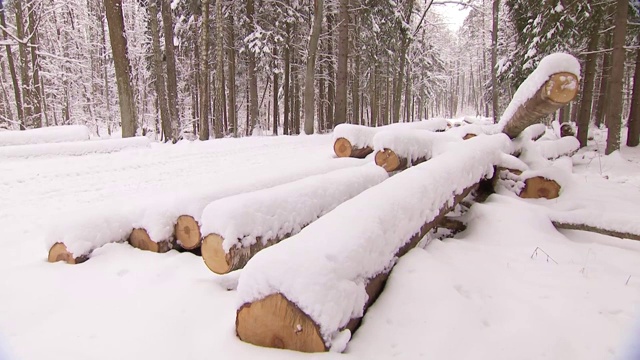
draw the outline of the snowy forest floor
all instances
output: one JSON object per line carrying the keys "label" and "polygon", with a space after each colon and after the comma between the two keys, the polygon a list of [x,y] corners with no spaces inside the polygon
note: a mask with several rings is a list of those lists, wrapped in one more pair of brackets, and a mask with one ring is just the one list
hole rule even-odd
{"label": "snowy forest floor", "polygon": [[[238,275],[217,276],[210,272],[196,255],[174,251],[162,254],[141,251],[124,244],[110,244],[94,251],[90,260],[80,266],[46,262],[47,250],[42,240],[46,223],[108,203],[142,201],[175,191],[230,186],[236,181],[333,161],[331,135],[288,137],[263,137],[161,145],[110,154],[3,161],[0,169],[0,359],[163,359],[296,359],[305,358],[360,359],[543,359],[597,359],[620,358],[640,335],[631,329],[640,319],[640,242],[577,231],[556,231],[543,211],[550,200],[523,200],[498,192],[466,214],[469,229],[452,239],[433,240],[424,248],[415,249],[398,262],[381,297],[370,309],[344,354],[307,354],[256,347],[242,342],[235,336],[236,293],[225,289]],[[640,149],[623,148],[619,155],[603,156],[604,134],[598,131],[590,146],[574,156],[574,180],[601,202],[602,208],[613,207],[623,197],[628,210],[640,214]]]}

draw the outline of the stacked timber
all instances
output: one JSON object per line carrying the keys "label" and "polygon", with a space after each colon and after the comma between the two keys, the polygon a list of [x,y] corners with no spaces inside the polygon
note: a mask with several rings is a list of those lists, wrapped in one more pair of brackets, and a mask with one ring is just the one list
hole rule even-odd
{"label": "stacked timber", "polygon": [[422,164],[410,168],[369,189],[339,206],[304,229],[288,241],[277,244],[257,254],[245,267],[239,279],[238,290],[241,305],[237,311],[236,330],[240,339],[256,345],[310,352],[326,351],[331,348],[341,350],[352,332],[356,330],[366,310],[376,299],[397,259],[414,247],[425,234],[444,220],[447,213],[486,178],[490,178],[502,155],[510,146],[507,136],[499,134],[470,139]]}
{"label": "stacked timber", "polygon": [[363,166],[339,170],[306,178],[274,187],[229,197],[213,202],[206,207],[202,216],[202,232],[205,234],[201,249],[202,257],[208,268],[215,273],[224,274],[244,267],[249,260],[258,252],[287,238],[298,233],[305,227],[342,203],[388,178],[387,173],[379,167],[368,164]]}

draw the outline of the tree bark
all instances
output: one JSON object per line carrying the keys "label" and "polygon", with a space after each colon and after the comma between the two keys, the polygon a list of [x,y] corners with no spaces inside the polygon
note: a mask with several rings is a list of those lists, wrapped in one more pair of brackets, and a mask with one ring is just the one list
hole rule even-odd
{"label": "tree bark", "polygon": [[152,42],[152,58],[153,72],[155,76],[154,86],[157,94],[157,102],[160,114],[160,118],[165,141],[172,141],[173,139],[170,114],[169,114],[166,90],[165,82],[163,72],[162,57],[159,40],[158,18],[158,9],[156,0],[149,0],[149,18]]}
{"label": "tree bark", "polygon": [[498,27],[500,4],[500,0],[493,0],[493,13],[492,36],[491,70],[492,82],[492,95],[493,117],[494,123],[498,123],[498,106],[497,69],[497,53],[498,31]]}
{"label": "tree bark", "polygon": [[31,59],[33,88],[32,89],[33,123],[34,127],[38,128],[42,127],[42,98],[41,100],[42,91],[40,73],[40,66],[37,52],[38,46],[38,30],[36,26],[37,22],[36,17],[36,10],[33,2],[28,2],[27,5],[28,18],[29,18],[28,24],[29,36],[30,34],[29,43]]}
{"label": "tree bark", "polygon": [[[409,46],[410,46],[409,29],[402,28],[402,34],[399,63],[399,68],[394,86],[393,111],[392,123],[396,123],[400,122],[400,113],[402,101],[402,92],[404,88],[404,80],[406,63],[407,59],[406,59]],[[404,21],[406,24],[410,24],[414,1],[408,1],[408,7],[404,16],[405,17]]]}
{"label": "tree bark", "polygon": [[16,36],[21,40],[18,44],[18,48],[20,63],[20,69],[23,100],[23,104],[25,121],[24,126],[28,127],[32,126],[33,102],[31,80],[29,77],[29,67],[25,43],[24,24],[24,19],[22,5],[22,0],[17,0],[14,4],[15,8],[16,26]]}
{"label": "tree bark", "polygon": [[227,83],[229,96],[228,105],[228,112],[229,122],[233,128],[233,133],[234,137],[238,137],[238,128],[236,108],[236,83],[235,79],[236,75],[236,61],[235,38],[235,33],[233,16],[230,16],[228,26],[228,44],[227,48],[228,66],[228,79]]}
{"label": "tree bark", "polygon": [[314,0],[314,16],[312,28],[312,31],[309,38],[306,71],[304,95],[304,130],[306,134],[314,134],[315,97],[315,71],[318,42],[322,26],[323,13],[324,9],[324,0]]}
{"label": "tree bark", "polygon": [[640,47],[636,52],[636,59],[633,86],[633,91],[631,109],[628,120],[627,146],[632,147],[638,146],[640,143]]}
{"label": "tree bark", "polygon": [[[606,52],[603,56],[603,58],[597,103],[596,107],[595,122],[596,127],[600,127],[604,123],[606,123],[607,110],[608,104],[607,98],[609,82],[609,77],[611,69],[611,52]],[[612,34],[607,34],[604,43],[604,48],[611,48]]]}
{"label": "tree bark", "polygon": [[177,79],[176,62],[174,40],[173,17],[171,11],[170,0],[161,0],[161,8],[165,46],[166,68],[167,79],[166,83],[167,89],[167,101],[169,113],[169,121],[171,125],[171,133],[164,135],[174,143],[178,137],[179,115],[177,105],[178,98],[177,85]]}
{"label": "tree bark", "polygon": [[209,131],[209,108],[210,104],[209,85],[209,30],[209,0],[202,0],[201,4],[202,14],[200,40],[199,79],[200,85],[199,98],[199,112],[200,120],[199,139],[203,141],[208,140],[210,136]]}
{"label": "tree bark", "polygon": [[335,112],[332,126],[346,122],[347,118],[347,99],[348,77],[348,63],[349,41],[349,34],[348,30],[349,20],[348,8],[349,4],[349,0],[340,0],[338,10],[338,45],[337,64],[336,87]]}
{"label": "tree bark", "polygon": [[216,100],[217,104],[216,109],[217,110],[214,128],[214,134],[215,138],[221,138],[223,135],[223,130],[224,110],[226,106],[225,99],[224,68],[224,48],[223,43],[224,25],[224,21],[222,9],[222,1],[218,0],[216,3],[216,22],[217,34],[216,38],[217,54],[217,67],[216,71],[217,93]]}
{"label": "tree bark", "polygon": [[[279,89],[279,75],[277,71],[273,75],[273,88],[272,92],[273,98],[273,135],[278,135],[279,117],[278,95]],[[277,48],[274,48],[274,57],[277,58],[278,54]],[[274,62],[274,68],[276,65],[274,60]]]}
{"label": "tree bark", "polygon": [[[21,92],[14,61],[13,56],[10,45],[6,45],[5,47],[9,70],[11,76],[15,99],[18,119],[21,131],[26,129],[25,125],[24,111]],[[3,3],[3,0],[0,0],[0,24],[2,27],[3,40],[7,41],[6,22],[5,15],[5,11]]]}
{"label": "tree bark", "polygon": [[113,54],[117,85],[122,128],[122,137],[131,137],[135,136],[137,128],[137,117],[131,79],[131,69],[128,56],[127,41],[124,35],[125,33],[122,9],[122,0],[104,0],[106,15],[109,31],[109,35]]}
{"label": "tree bark", "polygon": [[[248,73],[250,105],[250,116],[251,130],[257,125],[259,113],[257,84],[256,61],[255,54],[252,49],[248,49]],[[247,33],[250,34],[255,30],[254,17],[255,13],[254,0],[247,0],[246,5],[246,12],[248,24],[248,28]]]}
{"label": "tree bark", "polygon": [[[329,35],[327,41],[327,55],[328,59],[327,66],[327,86],[328,90],[327,99],[326,124],[327,129],[334,129],[334,109],[336,92],[335,71],[333,57],[334,59],[333,42],[333,36]],[[334,19],[333,14],[329,13],[327,15],[327,28],[331,35],[334,30],[333,27]]]}
{"label": "tree bark", "polygon": [[[291,113],[290,104],[290,68],[291,70],[290,61],[291,33],[290,24],[287,22],[285,26],[286,32],[286,42],[284,52],[284,85],[283,83],[284,91],[284,108],[283,131],[284,136],[290,134],[289,126],[290,122],[290,111]],[[287,5],[290,3],[287,1]]]}
{"label": "tree bark", "polygon": [[623,83],[625,59],[625,48],[624,50],[628,10],[629,5],[628,0],[617,0],[614,34],[613,35],[613,46],[611,75],[609,80],[608,103],[607,119],[606,120],[608,131],[605,154],[610,154],[620,148],[620,137],[623,93]]}
{"label": "tree bark", "polygon": [[586,62],[584,78],[583,93],[580,103],[580,108],[578,118],[578,132],[577,137],[580,143],[580,146],[583,147],[587,145],[588,134],[588,130],[591,120],[591,111],[593,99],[597,60],[597,56],[596,52],[599,41],[600,20],[598,16],[591,31],[588,47],[588,54],[586,58]]}

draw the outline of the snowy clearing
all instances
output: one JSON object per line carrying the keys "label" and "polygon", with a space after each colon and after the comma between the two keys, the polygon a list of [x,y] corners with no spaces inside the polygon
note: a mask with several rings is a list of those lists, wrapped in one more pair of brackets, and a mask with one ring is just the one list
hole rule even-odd
{"label": "snowy clearing", "polygon": [[[235,335],[235,314],[239,296],[231,289],[239,274],[213,275],[197,255],[172,251],[160,255],[141,251],[124,244],[108,244],[94,251],[89,261],[76,266],[46,263],[45,226],[94,209],[109,209],[110,204],[157,200],[177,191],[187,192],[207,187],[223,188],[244,179],[311,168],[334,161],[331,136],[265,137],[160,145],[120,153],[5,160],[0,161],[0,249],[0,346],[11,359],[49,359],[63,357],[75,359],[201,359],[218,358],[305,359],[309,358],[342,359],[434,358],[439,359],[613,359],[621,356],[639,335],[630,331],[640,320],[640,243],[579,231],[555,231],[547,215],[550,211],[569,210],[569,206],[599,206],[612,216],[637,215],[640,202],[640,150],[627,148],[610,156],[601,156],[603,134],[597,132],[593,143],[573,156],[574,171],[567,189],[566,208],[562,203],[564,192],[558,200],[520,200],[511,193],[496,193],[484,204],[476,204],[466,216],[469,229],[450,240],[435,240],[401,258],[379,300],[372,306],[343,353],[313,355],[257,347],[241,342]],[[579,200],[571,194],[589,192],[593,195]],[[615,213],[611,211],[619,204],[626,204]],[[364,161],[352,159],[354,166]]]}

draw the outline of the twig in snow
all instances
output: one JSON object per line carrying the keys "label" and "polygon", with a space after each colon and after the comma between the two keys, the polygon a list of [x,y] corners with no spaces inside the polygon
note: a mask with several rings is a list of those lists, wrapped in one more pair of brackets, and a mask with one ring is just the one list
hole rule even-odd
{"label": "twig in snow", "polygon": [[531,259],[533,259],[535,255],[537,258],[538,253],[538,249],[539,250],[547,256],[546,260],[548,263],[550,259],[552,261],[556,264],[558,264],[558,262],[554,260],[551,256],[542,249],[540,247],[536,247],[536,248],[533,253],[532,252]]}
{"label": "twig in snow", "polygon": [[628,285],[631,278],[631,276],[630,274],[625,284],[626,285]]}

